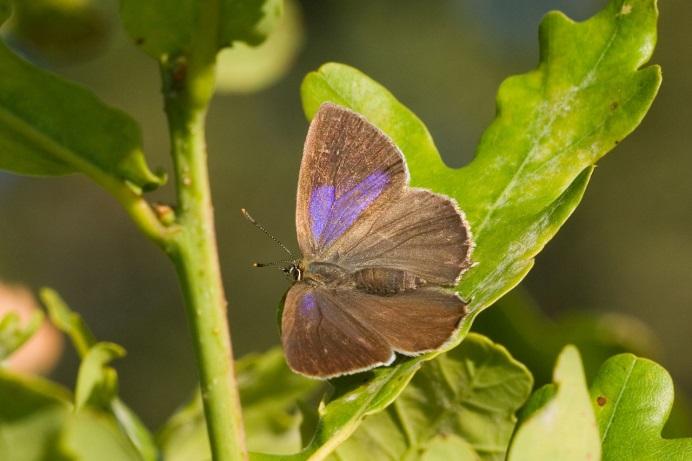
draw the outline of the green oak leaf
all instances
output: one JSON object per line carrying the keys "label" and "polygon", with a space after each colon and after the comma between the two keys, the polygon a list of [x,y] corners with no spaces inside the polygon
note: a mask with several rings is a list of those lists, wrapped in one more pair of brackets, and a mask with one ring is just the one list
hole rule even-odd
{"label": "green oak leaf", "polygon": [[161,448],[163,458],[169,461],[211,461],[211,452],[201,397],[198,391],[191,400],[179,408],[167,421],[157,436],[157,443]]}
{"label": "green oak leaf", "polygon": [[[426,362],[397,399],[384,411],[368,417],[353,435],[337,449],[331,459],[345,461],[368,459],[399,461],[415,459],[436,460],[503,460],[516,420],[515,413],[529,396],[533,382],[531,375],[524,366],[512,358],[505,348],[480,335],[471,332],[461,346]],[[458,453],[449,458],[450,451]]]}
{"label": "green oak leaf", "polygon": [[517,283],[531,267],[534,257],[551,236],[535,235],[531,232],[536,216],[552,204],[577,178],[638,125],[653,101],[660,83],[660,70],[656,65],[639,69],[650,57],[655,43],[657,13],[654,0],[630,1],[627,16],[620,13],[624,0],[612,0],[606,9],[583,23],[574,23],[559,12],[548,13],[541,24],[541,61],[537,70],[509,78],[501,84],[498,95],[498,116],[482,137],[475,160],[465,167],[453,170],[443,163],[427,129],[419,119],[383,87],[355,69],[335,63],[326,64],[305,78],[302,89],[303,104],[308,118],[312,118],[321,103],[330,101],[347,106],[362,114],[391,137],[406,156],[413,186],[429,188],[455,198],[468,217],[476,244],[474,260],[478,265],[462,278],[459,288],[461,293],[474,300],[473,307],[477,310],[489,305]]}
{"label": "green oak leaf", "polygon": [[212,7],[217,12],[212,15],[214,23],[207,26],[216,28],[211,33],[216,35],[217,49],[230,46],[235,42],[241,42],[254,46],[263,42],[281,17],[283,0],[220,0],[215,2],[194,0],[121,0],[121,18],[130,35],[143,50],[154,58],[163,59],[170,56],[183,55],[191,48],[195,39],[200,17],[204,12]]}
{"label": "green oak leaf", "polygon": [[675,439],[665,439],[660,436],[673,404],[674,395],[672,379],[664,368],[652,361],[626,353],[615,356],[606,361],[599,371],[591,387],[591,398],[599,429],[604,461],[634,459],[641,461],[680,461],[692,459],[692,437]]}
{"label": "green oak leaf", "polygon": [[236,43],[230,48],[222,50],[217,57],[217,64],[216,87],[219,93],[252,93],[260,91],[274,84],[286,75],[290,70],[296,59],[305,39],[305,34],[300,7],[295,0],[284,0],[283,15],[273,31],[261,45],[253,46],[242,43]]}
{"label": "green oak leaf", "polygon": [[96,344],[96,340],[81,316],[77,313],[71,310],[65,302],[55,290],[48,288],[44,288],[40,290],[39,295],[48,312],[51,322],[61,331],[69,337],[80,358],[85,357],[90,349]]}
{"label": "green oak leaf", "polygon": [[[473,326],[473,331],[489,336],[505,345],[519,361],[527,366],[534,376],[537,384],[550,382],[554,358],[566,343],[574,344],[579,349],[588,381],[592,382],[603,363],[610,357],[625,352],[654,357],[660,352],[660,344],[647,324],[633,317],[613,312],[600,312],[577,309],[565,312],[555,318],[545,314],[527,292],[519,286],[477,317]],[[692,432],[692,418],[690,414],[692,406],[684,394],[678,394],[676,401],[665,428],[666,434],[677,437]]]}
{"label": "green oak leaf", "polygon": [[75,400],[78,408],[84,408],[87,401],[91,408],[100,408],[106,414],[110,413],[115,419],[120,429],[136,447],[144,461],[156,461],[159,457],[153,436],[139,418],[117,395],[117,374],[114,369],[106,366],[109,361],[124,356],[124,349],[114,343],[98,343],[96,339],[80,315],[70,309],[57,292],[49,288],[43,288],[40,292],[40,298],[48,311],[51,322],[71,339],[73,345],[82,361],[78,378]]}
{"label": "green oak leaf", "polygon": [[[657,65],[639,69],[650,57],[655,45],[657,13],[655,0],[612,0],[605,9],[588,20],[577,24],[558,12],[549,13],[542,22],[540,30],[541,59],[537,70],[509,78],[500,87],[497,100],[498,115],[481,139],[474,161],[460,169],[449,168],[443,162],[426,127],[417,117],[382,86],[354,68],[332,62],[305,76],[301,92],[305,114],[311,119],[322,103],[329,101],[346,106],[360,113],[390,136],[403,152],[409,165],[412,186],[428,188],[455,198],[467,215],[476,245],[473,259],[478,264],[463,277],[458,288],[463,297],[471,300],[470,310],[450,348],[461,342],[475,316],[519,283],[532,267],[535,256],[554,235],[580,202],[595,163],[639,124],[652,103],[662,79]],[[316,459],[348,437],[364,416],[379,411],[395,399],[423,361],[435,357],[436,352],[408,360],[402,359],[391,367],[378,369],[359,382],[352,380],[337,380],[335,397],[324,402],[315,438],[304,453],[316,453]]]}
{"label": "green oak leaf", "polygon": [[322,383],[295,374],[287,367],[281,348],[274,348],[262,354],[253,354],[246,356],[236,366],[248,446],[253,451],[267,451],[273,453],[291,453],[301,448],[302,440],[300,429],[302,418],[298,405],[299,401],[306,400],[323,389]]}
{"label": "green oak leaf", "polygon": [[[274,453],[290,453],[299,450],[302,445],[300,428],[302,420],[298,405],[299,401],[308,400],[322,388],[321,383],[292,373],[286,365],[281,348],[274,348],[262,354],[252,354],[244,357],[236,362],[236,372],[243,411],[243,415],[248,446],[250,450]],[[191,401],[177,412],[166,424],[159,435],[159,442],[165,459],[171,461],[203,461],[211,459],[201,399],[198,394]]]}
{"label": "green oak leaf", "polygon": [[240,41],[252,45],[258,45],[263,42],[273,29],[282,15],[283,7],[283,0],[222,0],[220,5],[221,11],[220,32],[219,43],[221,47],[231,46],[234,41]]}
{"label": "green oak leaf", "polygon": [[164,179],[151,172],[146,163],[143,153],[140,129],[134,120],[122,112],[106,105],[91,92],[75,84],[65,81],[50,73],[37,68],[11,52],[7,46],[0,42],[0,67],[2,74],[0,81],[0,169],[22,174],[44,176],[83,172],[112,193],[127,193],[128,185],[137,192],[141,189],[152,189],[163,183]]}
{"label": "green oak leaf", "polygon": [[0,318],[0,363],[7,358],[27,342],[42,325],[45,317],[41,311],[34,311],[28,322],[22,322],[18,314],[14,312],[9,312]]}
{"label": "green oak leaf", "polygon": [[148,457],[141,452],[119,427],[112,415],[89,408],[76,411],[72,403],[73,398],[69,391],[58,385],[39,377],[19,375],[0,369],[0,419],[0,459],[15,461],[73,461],[77,460],[154,461],[157,457]]}
{"label": "green oak leaf", "polygon": [[120,431],[114,418],[109,414],[97,412],[92,409],[85,409],[69,416],[65,421],[58,442],[59,449],[71,460],[128,461],[144,461],[144,459],[129,439]]}
{"label": "green oak leaf", "polygon": [[157,461],[160,459],[159,450],[155,443],[154,437],[150,431],[139,418],[117,395],[112,401],[110,407],[110,411],[118,425],[120,430],[125,434],[138,451],[143,461]]}
{"label": "green oak leaf", "polygon": [[78,410],[87,405],[107,409],[117,394],[118,390],[116,371],[107,365],[112,361],[125,356],[125,349],[115,343],[101,342],[93,346],[83,359],[79,370],[75,394],[75,405]]}
{"label": "green oak leaf", "polygon": [[[421,355],[414,358],[400,358],[392,367],[382,367],[363,374],[339,378],[331,381],[336,391],[326,398],[320,408],[320,417],[316,431],[310,443],[295,459],[321,459],[352,434],[364,417],[379,412],[392,403],[406,386],[423,363],[435,357],[439,352]],[[577,178],[572,186],[541,215],[542,219],[536,225],[536,232],[546,232],[546,229],[564,221],[569,214],[580,201],[592,170],[587,170]],[[450,349],[459,343],[469,330],[477,311],[471,313],[461,321],[456,343],[448,345]]]}
{"label": "green oak leaf", "polygon": [[558,358],[553,377],[554,384],[539,390],[527,405],[531,408],[530,413],[519,426],[513,439],[509,451],[508,461],[551,461],[555,460],[568,461],[584,461],[601,459],[601,447],[594,414],[592,409],[582,365],[577,349],[573,346],[567,346]]}
{"label": "green oak leaf", "polygon": [[72,409],[72,397],[69,391],[58,385],[42,378],[15,374],[0,367],[0,439],[0,460],[23,461],[47,460],[58,461],[71,461],[72,458],[62,457],[55,446],[55,441]]}

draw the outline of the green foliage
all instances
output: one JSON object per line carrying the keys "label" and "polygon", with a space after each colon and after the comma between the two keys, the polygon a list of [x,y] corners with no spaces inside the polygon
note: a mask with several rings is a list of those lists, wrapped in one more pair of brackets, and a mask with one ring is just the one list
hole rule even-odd
{"label": "green foliage", "polygon": [[[602,364],[610,357],[619,353],[628,352],[654,358],[661,352],[658,340],[647,324],[635,318],[622,314],[580,310],[575,309],[565,312],[553,319],[544,313],[524,289],[519,286],[475,319],[473,330],[491,337],[511,350],[514,357],[529,368],[533,374],[537,384],[548,383],[551,379],[553,359],[566,344],[574,344],[580,351],[587,380],[593,380]],[[692,419],[689,414],[692,407],[684,396],[678,396],[665,431],[673,437],[692,433]]]}
{"label": "green foliage", "polygon": [[7,358],[29,340],[33,335],[41,326],[44,320],[44,316],[40,311],[36,311],[32,315],[31,319],[23,326],[20,317],[16,313],[12,312],[6,314],[0,318],[0,363]]}
{"label": "green foliage", "polygon": [[528,398],[532,385],[531,375],[523,365],[513,359],[505,348],[480,335],[471,333],[461,346],[425,363],[396,401],[384,411],[368,417],[353,435],[335,451],[333,459],[343,461],[369,459],[399,461],[419,458],[432,461],[449,459],[448,450],[461,450],[464,456],[456,455],[451,458],[457,460],[502,460],[516,421],[514,413]]}
{"label": "green foliage", "polygon": [[159,461],[159,450],[155,443],[153,435],[134,412],[124,403],[117,397],[111,401],[110,409],[120,429],[129,439],[136,448],[144,461]]}
{"label": "green foliage", "polygon": [[297,405],[300,400],[304,401],[317,394],[323,387],[319,381],[311,380],[291,372],[286,365],[282,350],[277,347],[263,354],[253,354],[245,357],[236,364],[240,390],[240,394],[246,431],[248,435],[248,445],[251,450],[275,453],[291,453],[301,448],[302,441],[300,427],[302,420],[301,413]]}
{"label": "green foliage", "polygon": [[157,442],[161,449],[164,459],[171,461],[206,461],[211,459],[211,454],[204,415],[204,411],[200,394],[196,393],[193,399],[180,408],[176,412],[166,423],[158,435]]}
{"label": "green foliage", "polygon": [[136,416],[117,397],[117,376],[114,370],[106,365],[110,360],[125,353],[120,346],[110,343],[96,343],[78,314],[71,311],[53,290],[43,289],[42,297],[58,327],[69,331],[77,348],[86,347],[77,382],[77,388],[75,398],[63,387],[40,378],[18,375],[0,369],[0,459],[22,461],[49,460],[53,461],[100,460],[120,460],[155,461],[158,457],[158,451],[150,434]]}
{"label": "green foliage", "polygon": [[110,415],[96,412],[90,409],[86,409],[71,415],[64,421],[59,442],[61,452],[68,456],[69,460],[130,461],[143,461],[142,457],[131,442],[119,429],[114,419]]}
{"label": "green foliage", "polygon": [[[672,386],[666,372],[653,363],[625,354],[609,360],[598,374],[589,398],[579,355],[574,347],[565,348],[558,361],[551,384],[536,391],[525,407],[516,433],[515,413],[530,392],[532,377],[504,348],[477,334],[467,335],[475,317],[521,281],[537,255],[579,204],[597,161],[640,124],[660,85],[660,70],[655,66],[643,68],[655,46],[657,14],[655,0],[612,0],[603,11],[579,24],[556,12],[545,16],[540,29],[541,58],[537,70],[507,79],[499,88],[497,118],[483,135],[473,163],[455,170],[444,165],[425,125],[382,86],[354,68],[331,63],[306,76],[300,93],[308,119],[328,100],[357,110],[391,137],[406,155],[413,186],[431,189],[456,199],[467,214],[475,240],[474,266],[456,288],[470,303],[470,312],[446,350],[399,360],[392,366],[333,380],[316,413],[310,411],[323,385],[289,372],[279,350],[245,358],[236,367],[248,442],[256,460],[383,459],[388,460],[503,459],[509,446],[509,460],[599,459],[621,459],[690,458],[692,451],[690,439],[666,440],[659,437],[672,403]],[[121,19],[137,44],[162,63],[166,107],[171,125],[175,163],[189,181],[178,192],[188,220],[175,220],[179,237],[171,240],[193,313],[209,427],[208,433],[199,395],[173,417],[160,433],[157,446],[148,430],[118,397],[117,373],[108,364],[125,353],[119,345],[97,341],[81,319],[50,289],[41,293],[53,323],[70,337],[82,361],[74,394],[41,379],[20,377],[0,369],[0,459],[27,460],[41,459],[170,460],[201,461],[211,458],[209,435],[217,456],[243,456],[234,394],[224,334],[222,292],[218,282],[204,152],[203,118],[212,90],[216,51],[240,41],[253,46],[263,41],[281,13],[281,0],[121,0]],[[93,94],[34,67],[0,44],[0,168],[24,174],[53,175],[82,171],[121,200],[146,234],[161,236],[161,222],[138,194],[164,182],[146,166],[139,128],[130,117],[101,103]],[[16,348],[34,328],[18,329],[16,317],[6,317],[0,324],[2,355]],[[0,0],[0,23],[8,17],[8,0]],[[544,360],[559,338],[546,338]]]}
{"label": "green foliage", "polygon": [[692,458],[692,438],[664,439],[661,434],[673,404],[673,383],[666,370],[654,362],[628,353],[616,355],[602,364],[588,392],[577,350],[570,345],[561,354],[555,369],[554,383],[541,388],[534,393],[524,408],[510,450],[509,461],[528,459],[533,461],[602,459],[606,461],[631,459],[642,460],[684,460]]}
{"label": "green foliage", "polygon": [[[579,203],[596,161],[637,126],[650,106],[660,84],[660,68],[653,66],[638,70],[650,57],[655,43],[657,13],[654,0],[631,1],[625,15],[622,0],[613,0],[603,11],[585,22],[575,23],[559,13],[548,14],[540,26],[541,62],[537,70],[505,80],[499,89],[497,118],[483,136],[474,162],[463,168],[453,170],[444,165],[427,129],[419,119],[383,87],[355,69],[341,64],[327,64],[304,78],[302,96],[305,112],[310,119],[323,102],[330,101],[347,106],[362,114],[391,137],[405,155],[411,172],[411,184],[440,192],[456,199],[468,217],[476,244],[473,260],[479,264],[463,277],[458,288],[463,296],[471,300],[471,311],[452,346],[462,341],[474,316],[515,286],[531,268],[534,257],[552,237]],[[375,372],[373,379],[364,384],[337,383],[337,397],[325,406],[317,438],[321,444],[332,438],[344,438],[366,414],[378,411],[395,398],[422,361],[436,356],[429,354]],[[344,401],[346,397],[359,394],[373,385],[384,398]],[[332,419],[332,411],[340,415]]]}
{"label": "green foliage", "polygon": [[107,106],[87,90],[35,67],[13,54],[4,44],[0,43],[0,67],[2,71],[0,82],[0,169],[22,174],[39,175],[59,175],[78,171],[84,173],[113,193],[130,185],[136,189],[151,189],[161,184],[164,180],[150,171],[146,164],[141,147],[141,135],[138,125],[126,114]]}
{"label": "green foliage", "polygon": [[535,394],[527,405],[531,408],[530,413],[519,427],[513,439],[509,452],[508,461],[533,461],[552,460],[575,461],[600,459],[601,451],[599,438],[579,354],[576,348],[568,345],[558,358],[554,374],[554,386],[544,388]]}
{"label": "green foliage", "polygon": [[82,360],[78,376],[75,397],[75,405],[78,410],[88,404],[100,408],[108,408],[118,391],[117,382],[117,374],[113,368],[107,366],[112,360],[124,357],[126,351],[120,346],[113,343],[101,342],[93,346]]}
{"label": "green foliage", "polygon": [[275,26],[281,16],[283,8],[283,0],[222,0],[220,7],[221,11],[220,32],[219,42],[221,47],[232,45],[235,41],[241,41],[250,45],[257,45],[263,42]]}
{"label": "green foliage", "polygon": [[257,45],[263,42],[281,15],[282,9],[282,0],[221,0],[217,2],[190,0],[121,0],[121,17],[126,28],[135,41],[146,52],[153,57],[160,59],[170,56],[186,54],[193,45],[193,41],[199,39],[195,32],[199,26],[198,22],[207,9],[216,9],[212,14],[215,18],[214,30],[206,32],[216,36],[217,49],[229,46],[238,41],[253,45]]}
{"label": "green foliage", "polygon": [[48,312],[51,322],[71,339],[72,343],[80,358],[86,356],[89,350],[96,344],[96,340],[80,315],[69,308],[65,302],[55,290],[48,288],[43,288],[40,292],[40,297]]}
{"label": "green foliage", "polygon": [[65,457],[57,453],[56,442],[64,421],[71,411],[71,397],[69,391],[54,383],[38,378],[16,375],[0,368],[0,439],[0,460],[31,461],[48,459],[58,461],[67,461]]}
{"label": "green foliage", "polygon": [[655,362],[628,354],[620,354],[606,361],[599,371],[591,387],[591,399],[596,415],[602,445],[604,461],[631,459],[643,461],[666,460],[692,460],[692,437],[681,439],[663,439],[661,434],[673,404],[673,383],[667,371]]}
{"label": "green foliage", "polygon": [[[122,433],[113,436],[119,438],[124,435],[137,450],[144,461],[154,461],[158,459],[158,449],[150,432],[133,412],[118,398],[118,383],[116,370],[106,365],[112,360],[124,356],[125,350],[117,344],[97,341],[80,315],[70,309],[58,293],[49,288],[43,288],[39,294],[48,311],[50,319],[55,326],[69,336],[77,353],[82,360],[79,371],[74,400],[75,407],[78,412],[87,410],[93,414],[84,418],[96,418],[101,421],[99,430],[103,431],[115,425],[116,429]],[[74,426],[81,429],[81,422],[77,421]]]}
{"label": "green foliage", "polygon": [[[272,453],[289,453],[297,451],[301,448],[302,440],[300,430],[302,419],[298,405],[300,401],[307,401],[321,389],[321,383],[295,374],[289,370],[285,363],[281,349],[276,348],[262,354],[251,354],[237,361],[236,368],[248,445],[251,450]],[[173,416],[159,434],[159,441],[165,459],[169,461],[201,461],[209,459],[210,455],[201,399],[198,394]]]}
{"label": "green foliage", "polygon": [[[541,62],[537,69],[529,73],[508,78],[501,86],[498,95],[498,116],[483,136],[474,161],[464,168],[450,169],[444,165],[427,129],[419,119],[384,88],[357,70],[340,64],[327,64],[306,77],[302,90],[303,104],[308,118],[312,117],[322,102],[331,101],[350,107],[362,114],[391,137],[404,153],[410,169],[412,185],[429,188],[455,198],[467,215],[477,244],[474,260],[480,264],[464,277],[459,287],[461,293],[473,299],[476,311],[487,306],[516,284],[530,268],[534,257],[577,204],[560,203],[560,197],[570,190],[579,190],[590,167],[638,125],[651,104],[660,84],[660,70],[657,65],[637,70],[652,55],[655,39],[657,14],[653,0],[630,1],[631,11],[626,15],[619,14],[623,0],[613,0],[605,10],[584,23],[574,23],[560,13],[549,13],[541,24]],[[561,214],[555,215],[559,206],[566,207]]]}
{"label": "green foliage", "polygon": [[296,0],[285,0],[283,14],[279,22],[265,42],[258,46],[253,46],[242,43],[236,43],[230,48],[222,50],[218,55],[216,85],[218,93],[250,93],[260,91],[275,83],[285,76],[291,69],[303,43],[305,34],[301,18],[301,8]]}

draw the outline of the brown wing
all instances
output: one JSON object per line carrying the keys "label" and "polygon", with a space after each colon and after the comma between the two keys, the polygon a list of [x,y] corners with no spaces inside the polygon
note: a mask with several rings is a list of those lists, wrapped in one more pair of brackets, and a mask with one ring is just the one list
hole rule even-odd
{"label": "brown wing", "polygon": [[390,296],[381,296],[369,294],[356,290],[345,290],[337,295],[335,303],[368,328],[376,332],[397,352],[407,355],[415,355],[440,348],[452,336],[466,312],[466,305],[456,293],[433,287],[429,287]]}
{"label": "brown wing", "polygon": [[300,249],[306,258],[335,263],[353,272],[372,267],[410,272],[433,285],[454,286],[463,271],[469,267],[472,244],[469,228],[462,213],[450,198],[424,190],[408,188],[408,174],[402,154],[385,134],[356,113],[339,106],[327,103],[322,105],[311,124],[306,141],[300,172],[296,214],[296,224]]}
{"label": "brown wing", "polygon": [[323,379],[366,370],[374,367],[391,363],[394,359],[394,354],[391,348],[381,336],[366,327],[333,302],[335,297],[322,288],[313,287],[304,283],[296,283],[287,291],[282,318],[282,343],[287,362],[293,370],[306,376]]}
{"label": "brown wing", "polygon": [[393,351],[413,355],[439,348],[452,336],[465,312],[465,305],[456,294],[433,288],[427,288],[386,297],[368,294],[353,289],[328,289],[321,287],[313,287],[305,283],[296,283],[289,290],[286,296],[282,321],[282,342],[289,367],[298,373],[322,379],[353,373],[388,364],[394,359]]}
{"label": "brown wing", "polygon": [[407,175],[402,154],[386,135],[355,112],[333,104],[325,103],[319,109],[312,122],[306,139],[300,171],[297,196],[296,223],[299,246],[303,255],[310,258],[318,257],[365,217],[377,213],[380,208],[402,193],[407,180]]}
{"label": "brown wing", "polygon": [[406,188],[402,195],[379,214],[370,216],[349,232],[348,237],[339,241],[325,255],[326,259],[332,261],[353,272],[367,268],[382,268],[408,272],[421,278],[431,285],[454,286],[462,272],[471,265],[472,242],[469,227],[462,213],[450,198],[425,190]]}

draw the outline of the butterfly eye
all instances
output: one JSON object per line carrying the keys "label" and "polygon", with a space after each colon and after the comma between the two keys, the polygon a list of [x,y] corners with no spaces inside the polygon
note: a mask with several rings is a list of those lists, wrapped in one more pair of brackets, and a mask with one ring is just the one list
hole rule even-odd
{"label": "butterfly eye", "polygon": [[302,270],[298,267],[296,265],[292,265],[285,271],[296,281],[301,281],[302,279]]}

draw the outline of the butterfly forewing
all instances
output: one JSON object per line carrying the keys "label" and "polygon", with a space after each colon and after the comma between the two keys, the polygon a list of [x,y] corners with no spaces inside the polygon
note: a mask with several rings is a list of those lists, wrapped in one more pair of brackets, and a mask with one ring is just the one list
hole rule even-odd
{"label": "butterfly forewing", "polygon": [[323,104],[312,122],[306,139],[299,177],[296,213],[297,236],[301,252],[307,257],[317,257],[341,238],[363,217],[375,213],[402,192],[407,179],[402,155],[390,140],[363,118],[351,111],[332,104]]}
{"label": "butterfly forewing", "polygon": [[386,207],[377,213],[365,217],[340,240],[324,252],[322,257],[355,271],[370,268],[384,268],[412,273],[421,278],[426,285],[454,286],[460,273],[470,266],[471,240],[465,220],[455,203],[448,198],[426,190],[406,188],[396,201],[388,203]]}

